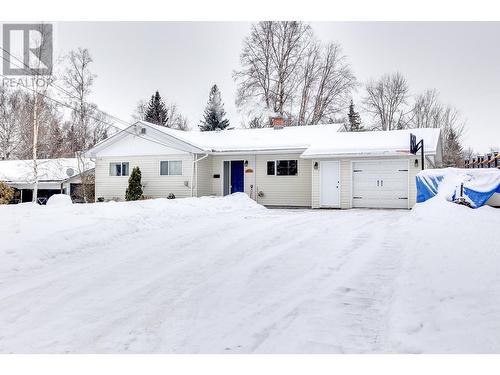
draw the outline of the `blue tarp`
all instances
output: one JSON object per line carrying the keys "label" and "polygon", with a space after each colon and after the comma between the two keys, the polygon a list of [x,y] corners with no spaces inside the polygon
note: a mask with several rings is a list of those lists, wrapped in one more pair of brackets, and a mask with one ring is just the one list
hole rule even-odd
{"label": "blue tarp", "polygon": [[[440,185],[447,176],[452,176],[454,183],[452,191],[448,192],[447,196],[453,201],[460,197],[460,186],[463,182],[463,197],[475,208],[483,206],[493,194],[500,193],[500,170],[491,170],[485,169],[483,174],[480,170],[472,170],[463,169],[461,170],[448,168],[448,169],[435,170],[423,171],[416,176],[417,198],[417,203],[423,202],[437,195],[438,191]],[[486,184],[481,184],[481,179],[486,180]],[[477,186],[481,186],[481,191],[477,190]]]}

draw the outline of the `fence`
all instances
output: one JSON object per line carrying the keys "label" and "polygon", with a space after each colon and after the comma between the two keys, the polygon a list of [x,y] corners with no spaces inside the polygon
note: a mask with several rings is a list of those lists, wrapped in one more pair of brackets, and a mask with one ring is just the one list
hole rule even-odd
{"label": "fence", "polygon": [[492,152],[481,156],[477,156],[470,159],[464,159],[464,168],[496,168],[500,169],[500,156],[499,152]]}

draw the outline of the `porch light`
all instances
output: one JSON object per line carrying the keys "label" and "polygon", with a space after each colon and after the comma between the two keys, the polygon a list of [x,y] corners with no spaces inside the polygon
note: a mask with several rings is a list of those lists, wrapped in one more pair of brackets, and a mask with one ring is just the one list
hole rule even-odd
{"label": "porch light", "polygon": [[314,169],[317,170],[318,170],[319,166],[319,163],[316,161],[314,164]]}
{"label": "porch light", "polygon": [[248,160],[245,160],[244,163],[245,167],[249,166],[248,165]]}
{"label": "porch light", "polygon": [[415,159],[414,162],[414,166],[417,167],[418,167],[419,163],[418,159]]}

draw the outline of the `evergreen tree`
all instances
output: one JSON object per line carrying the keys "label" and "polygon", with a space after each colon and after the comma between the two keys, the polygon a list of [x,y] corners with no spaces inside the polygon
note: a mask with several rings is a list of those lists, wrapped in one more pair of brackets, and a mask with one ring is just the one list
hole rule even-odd
{"label": "evergreen tree", "polygon": [[201,131],[213,131],[218,129],[223,130],[229,126],[229,119],[224,119],[225,115],[224,107],[221,99],[221,95],[220,91],[216,85],[213,85],[210,91],[209,98],[207,105],[204,112],[204,118],[199,126]]}
{"label": "evergreen tree", "polygon": [[463,149],[460,143],[459,137],[456,131],[453,128],[449,129],[445,138],[443,150],[443,165],[446,167],[458,167],[461,165],[463,157]]}
{"label": "evergreen tree", "polygon": [[168,112],[165,104],[158,91],[151,97],[144,115],[144,120],[160,126],[166,126],[168,119]]}
{"label": "evergreen tree", "polygon": [[141,181],[141,173],[140,168],[136,166],[133,169],[128,182],[128,187],[126,190],[125,200],[129,201],[133,201],[141,199],[143,192]]}
{"label": "evergreen tree", "polygon": [[362,125],[361,127],[361,121],[360,117],[359,112],[355,112],[354,107],[354,106],[352,99],[349,107],[348,118],[347,130],[353,132],[359,131],[363,131],[364,129]]}

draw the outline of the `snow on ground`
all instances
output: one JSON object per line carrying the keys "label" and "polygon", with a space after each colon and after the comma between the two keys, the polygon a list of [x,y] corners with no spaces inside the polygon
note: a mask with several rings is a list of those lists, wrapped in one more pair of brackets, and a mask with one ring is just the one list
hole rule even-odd
{"label": "snow on ground", "polygon": [[34,206],[27,204],[0,207],[0,352],[34,353],[323,353],[409,352],[414,353],[500,352],[500,230],[500,211],[487,206],[475,210],[434,199],[420,205],[412,211],[392,210],[268,210],[256,204],[243,194],[221,198],[201,198],[59,206]]}

